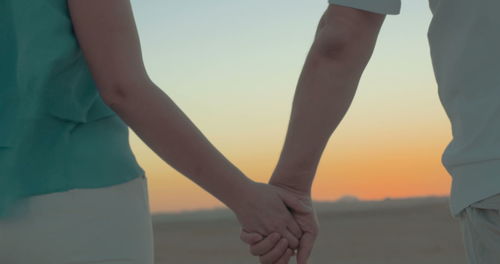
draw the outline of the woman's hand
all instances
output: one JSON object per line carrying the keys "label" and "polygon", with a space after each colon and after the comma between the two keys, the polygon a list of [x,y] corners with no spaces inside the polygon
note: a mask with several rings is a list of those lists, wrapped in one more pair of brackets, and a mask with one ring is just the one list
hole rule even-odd
{"label": "woman's hand", "polygon": [[284,197],[279,192],[277,187],[262,183],[255,182],[251,182],[239,196],[234,198],[238,201],[231,203],[231,208],[235,214],[241,225],[244,232],[255,233],[263,236],[267,236],[272,233],[277,233],[285,240],[280,243],[286,243],[286,247],[292,249],[297,249],[299,245],[299,240],[302,236],[302,231],[289,210],[286,205],[286,201],[288,197]]}

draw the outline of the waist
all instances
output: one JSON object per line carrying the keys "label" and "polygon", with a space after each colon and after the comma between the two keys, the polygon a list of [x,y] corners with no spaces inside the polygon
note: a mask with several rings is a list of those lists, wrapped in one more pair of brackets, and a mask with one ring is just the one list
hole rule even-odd
{"label": "waist", "polygon": [[118,182],[145,174],[143,169],[139,165],[133,154],[128,141],[128,128],[117,115],[85,123],[76,123],[60,121],[60,123],[54,123],[50,120],[41,120],[31,123],[31,128],[35,128],[37,122],[45,121],[50,122],[35,130],[23,130],[22,142],[14,147],[10,148],[0,148],[0,166],[2,170],[0,177],[0,203],[21,197],[70,189],[76,186],[90,188]]}

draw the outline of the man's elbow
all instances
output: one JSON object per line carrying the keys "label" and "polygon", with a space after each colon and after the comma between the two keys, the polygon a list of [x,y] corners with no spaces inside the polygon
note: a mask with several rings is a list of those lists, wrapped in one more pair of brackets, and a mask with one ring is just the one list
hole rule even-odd
{"label": "man's elbow", "polygon": [[332,30],[324,28],[318,32],[318,33],[311,49],[311,56],[316,59],[327,60],[339,60],[348,57],[349,53],[349,49],[353,45],[354,39],[351,34],[347,32],[345,33],[337,32],[336,30]]}
{"label": "man's elbow", "polygon": [[362,63],[367,61],[371,55],[381,26],[385,16],[351,8],[335,7],[330,7],[322,18],[310,54],[314,59],[336,61],[341,60],[344,62]]}

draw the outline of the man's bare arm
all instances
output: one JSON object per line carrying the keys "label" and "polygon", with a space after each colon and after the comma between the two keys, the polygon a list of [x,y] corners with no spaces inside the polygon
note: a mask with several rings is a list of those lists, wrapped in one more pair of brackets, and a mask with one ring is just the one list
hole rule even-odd
{"label": "man's bare arm", "polygon": [[296,89],[291,116],[284,146],[278,163],[270,181],[271,184],[283,186],[299,192],[310,195],[312,182],[323,151],[331,135],[343,118],[353,99],[361,76],[373,52],[378,34],[386,16],[374,13],[337,5],[330,5],[320,21],[314,42],[308,55]]}
{"label": "man's bare arm", "polygon": [[[319,224],[312,204],[311,193],[311,187],[320,158],[329,138],[340,122],[350,106],[362,73],[372,54],[379,31],[386,16],[378,14],[331,4],[320,21],[314,42],[308,55],[302,72],[297,87],[287,134],[284,146],[277,166],[270,180],[270,184],[278,187],[282,193],[296,197],[309,210],[298,211],[292,210],[295,218],[303,232],[296,258],[298,264],[306,264],[311,253],[319,231]],[[242,240],[249,244],[252,251],[256,252],[260,250],[267,251],[269,255],[275,251],[271,247],[265,247],[273,244],[269,237],[255,243],[254,239],[261,238],[257,235],[243,232],[241,236]]]}

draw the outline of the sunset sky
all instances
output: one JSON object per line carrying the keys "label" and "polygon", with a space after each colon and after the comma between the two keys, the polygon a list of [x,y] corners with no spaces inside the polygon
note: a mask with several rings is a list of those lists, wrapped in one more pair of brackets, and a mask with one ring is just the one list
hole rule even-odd
{"label": "sunset sky", "polygon": [[[327,6],[326,1],[296,0],[211,1],[155,0],[144,1],[132,0],[146,65],[151,77],[183,110],[221,152],[252,179],[259,181],[267,181],[275,165],[284,140],[296,83],[320,17]],[[439,160],[451,137],[450,125],[439,99],[430,59],[426,33],[431,17],[427,1],[404,1],[401,15],[387,16],[371,61],[365,71],[350,109],[330,140],[319,167],[313,190],[313,198],[317,200],[335,200],[344,195],[354,195],[362,199],[376,199],[432,195],[449,195],[450,177]],[[151,212],[188,210],[221,206],[219,202],[162,161],[131,131],[131,146],[140,164],[147,172]]]}

